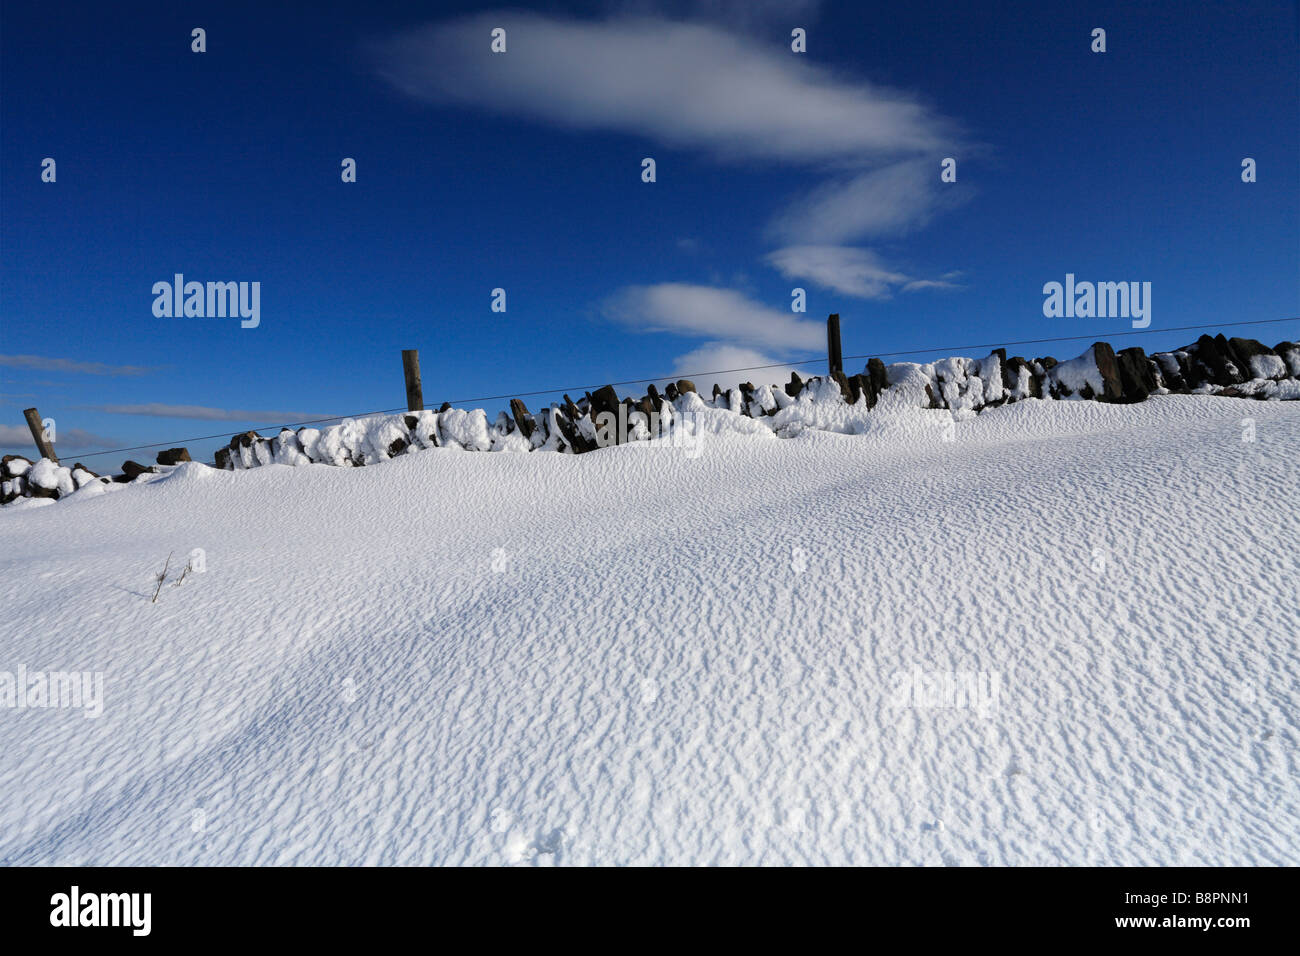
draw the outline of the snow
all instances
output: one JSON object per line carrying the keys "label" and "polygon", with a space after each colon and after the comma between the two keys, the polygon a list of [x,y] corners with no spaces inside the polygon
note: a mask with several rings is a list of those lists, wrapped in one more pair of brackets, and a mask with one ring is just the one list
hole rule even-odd
{"label": "snow", "polygon": [[1092,396],[1104,394],[1104,381],[1096,363],[1094,348],[1090,347],[1082,355],[1074,359],[1060,362],[1047,372],[1048,380],[1064,388],[1063,397],[1078,399],[1085,386],[1091,389]]}
{"label": "snow", "polygon": [[439,414],[438,424],[441,431],[446,437],[448,445],[474,451],[489,451],[492,443],[487,424],[486,413],[480,409],[469,411],[454,408]]}
{"label": "snow", "polygon": [[[23,498],[0,512],[0,670],[103,672],[103,715],[92,719],[73,709],[0,709],[0,864],[147,864],[1300,864],[1300,790],[1294,768],[1300,710],[1299,405],[1206,396],[1161,396],[1137,405],[1025,400],[961,420],[927,405],[918,367],[894,366],[880,404],[778,442],[769,423],[736,417],[691,395],[679,399],[693,443],[663,438],[586,455],[476,455],[439,447],[360,469],[311,464],[220,472],[192,462],[125,486],[92,481],[62,502]],[[197,549],[206,568],[149,600],[169,551],[173,577]],[[486,420],[448,415],[458,443],[491,444]],[[338,428],[319,437],[349,460],[365,433]]]}
{"label": "snow", "polygon": [[1248,357],[1252,379],[1280,379],[1286,377],[1288,369],[1281,356],[1269,354],[1259,354]]}
{"label": "snow", "polygon": [[38,487],[51,490],[57,489],[60,484],[59,466],[49,459],[42,458],[28,470],[27,475],[29,483]]}

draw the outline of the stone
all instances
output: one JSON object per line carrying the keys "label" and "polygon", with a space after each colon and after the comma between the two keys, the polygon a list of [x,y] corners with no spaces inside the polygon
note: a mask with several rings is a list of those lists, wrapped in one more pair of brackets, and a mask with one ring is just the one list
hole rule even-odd
{"label": "stone", "polygon": [[1194,345],[1189,346],[1185,349],[1191,356],[1196,367],[1194,375],[1203,382],[1207,381],[1215,385],[1226,386],[1239,384],[1245,380],[1248,374],[1239,367],[1237,359],[1226,339],[1221,334],[1214,338],[1207,335],[1200,336]]}
{"label": "stone", "polygon": [[27,482],[27,492],[28,496],[33,498],[56,499],[60,496],[57,488],[46,488],[34,482]]}
{"label": "stone", "polygon": [[1003,387],[1005,392],[1010,392],[1013,386],[1013,382],[1009,373],[1007,356],[1005,348],[997,348],[992,350],[991,354],[998,356],[1000,372]]}
{"label": "stone", "polygon": [[1130,403],[1145,401],[1158,386],[1155,375],[1150,366],[1150,361],[1141,347],[1124,348],[1115,356],[1119,372],[1123,402]]}
{"label": "stone", "polygon": [[132,460],[128,460],[123,463],[121,471],[126,481],[132,481],[141,475],[155,472],[154,467],[146,467]]}
{"label": "stone", "polygon": [[[1124,390],[1119,369],[1119,363],[1112,347],[1107,342],[1095,342],[1092,347],[1094,360],[1103,381],[1103,391],[1101,395],[1084,397],[1094,397],[1099,401],[1118,402],[1124,399]],[[1092,389],[1085,387],[1081,394]]]}
{"label": "stone", "polygon": [[33,464],[31,460],[19,455],[4,455],[0,460],[0,472],[5,477],[16,477],[25,474]]}
{"label": "stone", "polygon": [[576,454],[583,454],[593,450],[597,447],[595,443],[582,434],[569,410],[578,411],[573,403],[568,401],[566,395],[566,407],[556,408],[556,420],[561,436],[568,447]]}
{"label": "stone", "polygon": [[156,457],[157,464],[168,466],[177,465],[183,462],[188,462],[192,460],[186,447],[167,449],[158,453]]}
{"label": "stone", "polygon": [[[618,426],[619,418],[619,407],[621,403],[613,386],[607,385],[590,394],[590,411],[592,423],[596,428],[598,434],[612,434],[616,444],[623,437]],[[602,428],[601,415],[611,415],[613,419],[603,419],[605,428]]]}
{"label": "stone", "polygon": [[1164,387],[1171,392],[1183,392],[1189,390],[1184,376],[1187,363],[1186,359],[1178,353],[1164,352],[1151,355],[1151,360],[1157,365],[1160,377]]}
{"label": "stone", "polygon": [[1276,352],[1257,340],[1235,337],[1227,340],[1236,356],[1240,359],[1240,366],[1245,376],[1249,379],[1255,378],[1256,374],[1251,362],[1251,358],[1264,357],[1266,361],[1258,364],[1274,367],[1273,373],[1264,377],[1275,378],[1280,370],[1282,377],[1288,373],[1287,362]]}
{"label": "stone", "polygon": [[867,374],[870,386],[870,405],[874,406],[876,398],[889,386],[887,369],[882,360],[873,356],[867,362]]}
{"label": "stone", "polygon": [[[856,405],[868,388],[866,376],[860,374],[856,374],[847,378],[847,382],[850,392],[850,403]],[[875,402],[868,402],[868,407],[872,407]]]}
{"label": "stone", "polygon": [[831,372],[831,376],[839,386],[842,398],[847,402],[852,404],[851,396],[852,392],[847,379],[844,373],[838,369]]}
{"label": "stone", "polygon": [[526,439],[531,439],[536,427],[536,422],[521,399],[510,399],[510,407],[513,418],[520,431]]}
{"label": "stone", "polygon": [[676,388],[679,395],[689,392],[697,392],[696,387],[693,381],[685,379],[677,380]]}

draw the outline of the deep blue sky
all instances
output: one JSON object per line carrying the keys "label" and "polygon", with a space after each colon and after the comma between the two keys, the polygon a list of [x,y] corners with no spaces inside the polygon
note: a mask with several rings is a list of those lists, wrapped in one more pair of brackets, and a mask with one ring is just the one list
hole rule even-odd
{"label": "deep blue sky", "polygon": [[[427,402],[668,374],[743,353],[781,362],[818,357],[805,330],[746,338],[777,313],[815,323],[841,312],[846,355],[1066,335],[1103,336],[1130,327],[1125,319],[1044,319],[1042,285],[1073,271],[1080,279],[1151,281],[1153,329],[1300,315],[1300,60],[1295,3],[1246,2],[1208,9],[1185,3],[890,4],[886,15],[857,3],[739,4],[635,3],[636,27],[654,44],[657,20],[697,23],[760,57],[784,57],[836,84],[906,97],[951,144],[796,158],[765,154],[746,133],[727,140],[730,106],[669,88],[676,66],[641,78],[648,92],[603,121],[560,122],[549,101],[550,66],[528,74],[531,34],[502,12],[514,85],[484,91],[481,72],[417,42],[394,68],[393,41],[429,24],[490,42],[465,15],[505,9],[494,4],[34,3],[4,2],[0,72],[0,356],[40,356],[39,362],[0,359],[0,433],[6,451],[32,452],[15,428],[28,404],[56,419],[64,458],[99,448],[242,430],[301,414],[342,414],[404,405],[399,350],[420,348]],[[771,224],[806,192],[904,159],[928,171],[917,214],[898,228],[863,227],[851,235],[781,235]],[[233,319],[155,318],[151,286],[178,271],[189,279],[261,281],[261,327],[245,330]],[[897,280],[867,297],[784,274],[766,256],[808,242],[864,251]],[[626,6],[548,3],[531,9],[568,30],[622,21]],[[105,409],[150,404],[274,412],[248,422],[109,412]],[[700,312],[672,333],[646,311],[646,296],[670,283]],[[755,321],[710,329],[709,288],[760,311]],[[619,77],[582,78],[562,90],[582,112]],[[1187,343],[1196,332],[1113,339],[1153,350]],[[1236,331],[1268,342],[1300,337],[1298,322]],[[683,135],[651,117],[662,98],[670,117],[690,108],[692,131]],[[412,96],[390,70],[430,80],[442,93]],[[1087,347],[1083,341],[1012,350],[1068,357]],[[958,158],[958,183],[939,185],[937,156]],[[808,315],[789,314],[791,287],[808,289]],[[585,57],[580,43],[544,62],[559,67]],[[808,29],[808,54],[789,52],[793,26]],[[342,157],[358,160],[358,183],[340,182]],[[656,157],[658,182],[641,183],[641,157]],[[190,52],[190,29],[206,28],[208,52]],[[489,311],[492,288],[507,289],[508,312]],[[1090,52],[1090,30],[1107,29],[1107,53]],[[1257,160],[1258,183],[1241,183],[1240,161]],[[39,181],[45,156],[57,160],[57,183]],[[910,280],[942,280],[947,287],[902,291]],[[109,471],[124,455],[86,460]]]}

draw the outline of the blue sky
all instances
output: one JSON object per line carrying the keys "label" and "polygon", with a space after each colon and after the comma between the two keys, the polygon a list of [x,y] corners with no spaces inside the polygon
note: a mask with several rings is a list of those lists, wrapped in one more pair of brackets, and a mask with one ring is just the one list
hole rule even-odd
{"label": "blue sky", "polygon": [[[1081,280],[1151,282],[1151,335],[1111,340],[1156,349],[1183,345],[1197,334],[1159,329],[1300,315],[1300,47],[1294,3],[1247,2],[1210,10],[1183,3],[869,4],[730,2],[491,4],[41,4],[13,1],[0,14],[0,446],[30,455],[20,410],[32,404],[57,422],[61,456],[404,405],[399,350],[419,348],[427,403],[822,357],[826,313],[841,313],[846,355],[1075,335],[1089,339],[1011,351],[1066,356],[1131,325],[1125,318],[1044,318],[1042,285],[1073,273]],[[180,271],[188,280],[261,282],[260,325],[245,330],[237,318],[155,317],[152,286]],[[1297,322],[1237,330],[1268,343],[1300,337]],[[940,160],[957,159],[957,182],[940,182]],[[790,312],[793,287],[807,290],[807,313]],[[492,27],[506,29],[506,53],[490,52]],[[191,53],[192,28],[206,29],[207,53]],[[1242,158],[1256,159],[1258,182],[1241,182]],[[791,52],[790,31],[807,30],[807,53]],[[343,157],[357,160],[357,182],[340,181]],[[655,158],[657,182],[641,182],[642,158]],[[1093,28],[1106,29],[1107,52],[1091,52]],[[56,159],[57,182],[41,182],[43,158]],[[730,381],[787,377],[778,371],[730,375]],[[506,313],[490,310],[494,288],[506,289]],[[125,455],[85,459],[108,471]],[[209,457],[214,441],[189,444]]]}

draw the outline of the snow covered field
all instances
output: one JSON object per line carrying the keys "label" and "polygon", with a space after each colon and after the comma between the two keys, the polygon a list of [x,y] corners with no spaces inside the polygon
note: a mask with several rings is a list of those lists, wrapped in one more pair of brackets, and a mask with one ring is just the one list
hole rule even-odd
{"label": "snow covered field", "polygon": [[[1300,864],[1300,649],[1300,404],[1167,395],[1136,405],[1026,400],[959,421],[944,441],[947,410],[873,416],[860,435],[808,431],[790,440],[719,410],[700,413],[713,428],[699,455],[644,442],[578,457],[428,450],[359,470],[313,465],[224,472],[193,464],[111,493],[6,508],[0,520],[0,672],[102,671],[102,716],[74,708],[0,708],[0,862],[12,864],[1176,864]],[[173,572],[199,547],[207,568],[151,601],[155,575],[173,550]]]}

